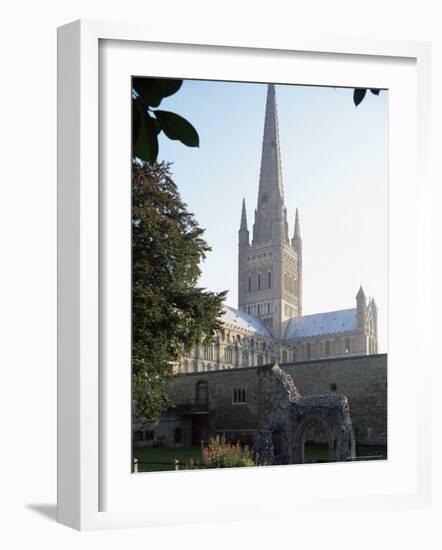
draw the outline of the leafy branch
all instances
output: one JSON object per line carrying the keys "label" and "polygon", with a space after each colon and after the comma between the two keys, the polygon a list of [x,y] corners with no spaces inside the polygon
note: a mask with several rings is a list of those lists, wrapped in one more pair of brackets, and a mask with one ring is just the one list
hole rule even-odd
{"label": "leafy branch", "polygon": [[[355,88],[354,91],[353,96],[353,100],[356,107],[362,102],[365,97],[368,90],[367,88]],[[380,89],[370,89],[371,93],[378,96],[380,92]]]}
{"label": "leafy branch", "polygon": [[190,147],[199,147],[199,135],[191,123],[181,116],[173,112],[157,109],[163,99],[174,94],[181,88],[183,81],[178,79],[148,78],[134,77],[132,83],[133,90],[132,97],[132,134],[133,156],[152,164],[158,159],[158,136],[162,131],[170,140],[177,140]]}

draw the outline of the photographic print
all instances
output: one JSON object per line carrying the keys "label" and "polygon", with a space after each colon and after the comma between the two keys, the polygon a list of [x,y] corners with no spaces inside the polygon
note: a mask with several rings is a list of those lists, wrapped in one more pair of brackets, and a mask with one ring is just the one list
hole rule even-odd
{"label": "photographic print", "polygon": [[133,473],[141,472],[376,460],[387,459],[388,233],[388,90],[268,83],[233,82],[132,77],[132,395]]}

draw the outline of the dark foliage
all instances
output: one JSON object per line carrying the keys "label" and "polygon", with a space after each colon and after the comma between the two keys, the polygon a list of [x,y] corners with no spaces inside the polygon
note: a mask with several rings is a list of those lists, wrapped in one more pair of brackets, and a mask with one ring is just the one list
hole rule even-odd
{"label": "dark foliage", "polygon": [[[357,106],[362,102],[366,95],[368,89],[366,88],[355,88],[354,91],[353,95],[353,99],[355,106]],[[380,91],[379,89],[370,89],[370,92],[375,95],[379,95]]]}
{"label": "dark foliage", "polygon": [[177,79],[149,78],[133,77],[132,115],[132,128],[133,156],[152,164],[158,159],[158,135],[162,130],[169,139],[177,140],[190,147],[199,147],[199,137],[197,131],[186,119],[175,113],[156,109],[164,98],[174,94],[181,88],[183,81]]}
{"label": "dark foliage", "polygon": [[133,252],[132,283],[132,340],[133,390],[134,409],[139,420],[145,423],[156,422],[168,403],[167,390],[173,375],[173,365],[181,352],[204,340],[210,340],[215,332],[221,328],[220,316],[226,292],[214,293],[198,286],[200,263],[211,249],[203,238],[204,232],[181,199],[175,183],[171,179],[169,165],[164,163],[152,165],[133,162],[132,248]]}

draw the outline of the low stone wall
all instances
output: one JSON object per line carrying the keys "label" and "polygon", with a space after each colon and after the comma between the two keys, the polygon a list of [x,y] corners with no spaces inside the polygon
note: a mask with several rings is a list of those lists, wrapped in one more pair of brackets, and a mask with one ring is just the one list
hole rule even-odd
{"label": "low stone wall", "polygon": [[[296,387],[303,396],[320,395],[335,393],[343,394],[348,398],[355,436],[357,444],[376,444],[385,445],[387,441],[387,354],[321,360],[280,365],[292,377]],[[183,374],[176,379],[171,391],[171,400],[178,407],[195,403],[197,383],[208,382],[208,419],[210,432],[242,433],[246,436],[253,434],[259,427],[258,415],[260,394],[258,371],[269,367],[264,366],[198,373]],[[234,390],[245,390],[245,402],[234,403]],[[173,413],[173,407],[169,414]]]}

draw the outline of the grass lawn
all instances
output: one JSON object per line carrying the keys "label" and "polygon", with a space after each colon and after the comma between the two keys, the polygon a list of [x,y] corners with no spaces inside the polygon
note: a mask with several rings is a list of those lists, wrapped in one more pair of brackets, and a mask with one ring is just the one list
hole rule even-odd
{"label": "grass lawn", "polygon": [[356,450],[356,457],[367,457],[376,456],[386,460],[387,456],[387,446],[375,445],[357,445]]}
{"label": "grass lawn", "polygon": [[[324,444],[306,443],[305,448],[305,461],[328,460],[328,446]],[[358,445],[356,451],[356,457],[373,457],[375,456],[383,459],[387,458],[387,449],[385,446],[373,445]]]}
{"label": "grass lawn", "polygon": [[327,460],[328,458],[328,446],[325,444],[305,443],[304,454],[305,461]]}
{"label": "grass lawn", "polygon": [[[156,447],[134,447],[134,457],[138,459],[139,463],[139,472],[159,471],[174,470],[174,460],[177,459],[180,463],[185,464],[189,462],[191,458],[197,463],[201,463],[201,450],[200,446],[193,446],[191,447],[178,448]],[[148,462],[151,464],[141,464],[144,462]],[[180,465],[180,469],[184,468]]]}
{"label": "grass lawn", "polygon": [[[182,464],[188,464],[191,458],[197,463],[201,463],[201,451],[200,446],[194,446],[182,448],[152,447],[134,447],[134,457],[138,459],[139,463],[139,472],[163,471],[174,470],[174,462],[176,458]],[[326,444],[319,444],[307,443],[305,447],[305,460],[308,462],[314,462],[328,459],[328,448]],[[357,446],[357,457],[381,456],[383,458],[387,458],[387,450],[385,446],[365,446]],[[184,470],[184,465],[179,467]]]}

